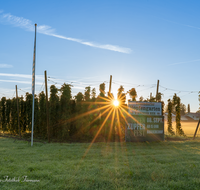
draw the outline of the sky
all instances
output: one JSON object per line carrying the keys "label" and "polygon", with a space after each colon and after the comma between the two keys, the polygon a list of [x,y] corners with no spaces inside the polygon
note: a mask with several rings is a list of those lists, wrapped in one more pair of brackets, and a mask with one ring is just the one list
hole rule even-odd
{"label": "sky", "polygon": [[[32,72],[34,41],[34,24],[37,23],[36,51],[36,95],[46,88],[44,88],[44,71],[47,70],[48,82],[48,88],[54,83],[59,89],[64,82],[72,85],[72,95],[74,96],[79,92],[84,92],[85,87],[90,86],[95,89],[99,95],[99,85],[104,82],[108,92],[110,75],[112,75],[112,93],[116,96],[118,87],[122,84],[126,92],[132,88],[136,89],[138,95],[137,101],[141,95],[146,99],[150,97],[150,92],[154,97],[156,93],[157,80],[159,80],[159,92],[163,93],[162,98],[167,105],[167,100],[172,98],[175,92],[181,98],[181,102],[187,106],[189,103],[192,112],[196,112],[199,108],[198,93],[200,90],[200,77],[199,73],[200,57],[200,25],[199,21],[200,15],[199,9],[200,5],[200,1],[176,0],[103,0],[99,1],[87,0],[61,0],[57,1],[49,0],[35,0],[23,1],[8,0],[0,2],[0,98],[5,97],[10,98],[15,97],[15,85],[17,85],[19,96],[25,96],[26,92],[31,93]],[[127,100],[131,97],[127,96]]]}

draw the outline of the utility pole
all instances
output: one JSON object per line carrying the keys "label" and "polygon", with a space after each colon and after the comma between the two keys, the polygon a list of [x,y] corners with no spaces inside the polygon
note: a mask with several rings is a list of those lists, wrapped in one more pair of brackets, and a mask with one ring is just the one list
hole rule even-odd
{"label": "utility pole", "polygon": [[200,118],[199,120],[194,134],[193,139],[194,140],[199,127],[200,122]]}
{"label": "utility pole", "polygon": [[18,124],[19,136],[21,139],[21,131],[20,127],[19,114],[19,109],[18,98],[17,85],[16,86],[16,96],[17,106],[18,120]]}
{"label": "utility pole", "polygon": [[159,79],[157,82],[157,86],[156,97],[156,101],[158,101],[158,97],[159,85]]}
{"label": "utility pole", "polygon": [[109,94],[108,94],[111,99],[111,91],[112,79],[112,75],[110,75],[110,79],[109,90]]}
{"label": "utility pole", "polygon": [[50,136],[49,121],[49,112],[48,101],[48,97],[47,82],[47,76],[46,69],[44,73],[45,73],[45,83],[46,97],[46,109],[47,123],[47,131],[48,139],[48,143],[50,143]]}
{"label": "utility pole", "polygon": [[34,130],[33,132],[34,128],[34,102],[35,86],[35,65],[36,49],[36,32],[37,24],[35,24],[35,32],[34,47],[33,61],[32,76],[32,96],[33,100],[32,107],[32,123],[31,138],[31,146],[33,146],[33,134]]}

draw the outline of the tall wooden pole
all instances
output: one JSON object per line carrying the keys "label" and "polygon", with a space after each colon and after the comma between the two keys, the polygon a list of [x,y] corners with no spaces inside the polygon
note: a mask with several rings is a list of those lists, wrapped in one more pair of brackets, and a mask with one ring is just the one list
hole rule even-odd
{"label": "tall wooden pole", "polygon": [[109,97],[111,97],[111,91],[112,79],[112,75],[110,75],[110,79],[109,90]]}
{"label": "tall wooden pole", "polygon": [[50,136],[49,121],[49,112],[48,101],[48,97],[47,82],[47,74],[46,69],[44,73],[45,73],[45,84],[46,98],[46,110],[47,124],[47,129],[48,141],[50,144]]}
{"label": "tall wooden pole", "polygon": [[156,101],[158,101],[158,97],[159,85],[159,79],[157,82],[157,86],[156,97]]}
{"label": "tall wooden pole", "polygon": [[194,140],[199,127],[200,122],[200,118],[199,120],[194,134],[193,139]]}
{"label": "tall wooden pole", "polygon": [[20,127],[19,114],[19,107],[18,98],[17,85],[16,86],[16,96],[17,106],[18,120],[18,124],[19,136],[21,139],[21,131]]}
{"label": "tall wooden pole", "polygon": [[35,86],[35,64],[36,48],[36,30],[37,24],[35,24],[35,33],[34,48],[33,62],[32,75],[32,96],[33,100],[32,107],[32,124],[31,139],[31,146],[33,146],[33,138],[34,122],[34,102]]}

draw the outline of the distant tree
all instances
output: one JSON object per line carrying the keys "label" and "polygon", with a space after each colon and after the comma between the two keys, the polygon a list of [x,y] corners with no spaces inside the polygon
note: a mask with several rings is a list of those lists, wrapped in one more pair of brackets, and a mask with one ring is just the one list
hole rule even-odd
{"label": "distant tree", "polygon": [[85,101],[89,102],[90,100],[90,95],[91,87],[89,86],[87,87],[85,87],[85,92],[84,97]]}
{"label": "distant tree", "polygon": [[20,112],[20,123],[21,131],[24,132],[26,131],[26,102],[24,101],[23,96],[19,98]]}
{"label": "distant tree", "polygon": [[80,92],[75,96],[76,103],[80,105],[80,104],[83,100],[84,95]]}
{"label": "distant tree", "polygon": [[156,100],[159,102],[161,102],[162,97],[163,93],[162,95],[159,91],[156,98]]}
{"label": "distant tree", "polygon": [[38,133],[41,135],[39,136],[46,137],[47,137],[47,123],[46,108],[46,97],[44,91],[43,91],[39,93],[39,124]]}
{"label": "distant tree", "polygon": [[100,92],[100,96],[103,97],[105,97],[105,83],[101,83],[103,84],[100,84],[99,88]]}
{"label": "distant tree", "polygon": [[118,90],[117,97],[121,102],[123,104],[125,104],[126,98],[126,94],[124,92],[124,87],[121,85]]}
{"label": "distant tree", "polygon": [[186,113],[186,106],[182,103],[180,103],[180,113],[181,115],[185,115]]}
{"label": "distant tree", "polygon": [[144,99],[142,95],[139,99],[139,101],[144,101]]}
{"label": "distant tree", "polygon": [[179,97],[175,94],[174,93],[173,100],[173,105],[175,106],[176,114],[176,134],[180,135],[185,136],[184,132],[181,127],[181,122],[180,122],[181,120],[180,103],[181,105],[180,101],[180,97]]}
{"label": "distant tree", "polygon": [[94,102],[96,99],[96,89],[94,87],[92,90],[92,101]]}
{"label": "distant tree", "polygon": [[64,141],[64,139],[66,140],[69,136],[69,128],[70,124],[67,122],[66,121],[70,118],[71,110],[70,104],[71,98],[72,97],[71,94],[71,85],[67,84],[64,83],[61,87],[61,97],[60,101],[61,113],[61,120],[63,124],[61,126],[61,130],[59,131],[61,136]]}
{"label": "distant tree", "polygon": [[11,101],[11,123],[10,132],[13,133],[18,133],[18,122],[17,118],[18,120],[17,113],[17,103],[16,98],[13,98]]}
{"label": "distant tree", "polygon": [[[59,101],[58,90],[55,85],[51,85],[50,88],[50,92],[49,109],[49,113],[50,123],[49,121],[50,126],[50,130],[51,134],[54,138],[58,138],[60,127],[59,123],[60,115],[60,106]],[[46,131],[46,128],[45,129]]]}
{"label": "distant tree", "polygon": [[169,134],[174,135],[175,134],[172,127],[172,106],[173,106],[171,101],[172,100],[168,99],[168,104],[167,108],[168,114],[168,130]]}
{"label": "distant tree", "polygon": [[37,96],[35,93],[34,98],[34,134],[38,136],[40,131],[39,126],[39,120],[40,117],[39,113],[40,115],[39,110],[39,101]]}
{"label": "distant tree", "polygon": [[12,100],[10,99],[6,99],[6,131],[9,131],[11,126],[10,127],[11,121],[11,110]]}
{"label": "distant tree", "polygon": [[28,130],[31,131],[32,116],[32,94],[31,94],[27,92],[26,95],[26,120],[27,118],[26,123],[28,127]]}
{"label": "distant tree", "polygon": [[7,130],[6,121],[6,97],[2,97],[1,100],[1,118],[2,130],[5,131]]}
{"label": "distant tree", "polygon": [[[79,116],[82,112],[83,114],[83,105],[82,103],[84,99],[84,97],[83,93],[79,92],[75,97],[76,106],[75,110],[76,108],[76,116]],[[79,134],[78,135],[82,134],[81,133],[83,122],[83,118],[80,118],[76,120],[75,123],[77,129]]]}
{"label": "distant tree", "polygon": [[[132,88],[132,89],[127,92],[129,92],[129,96],[130,96],[132,100],[130,101],[136,101],[137,93],[135,89],[136,88]],[[143,100],[143,97],[139,97],[142,98],[142,100],[140,99],[142,102]]]}

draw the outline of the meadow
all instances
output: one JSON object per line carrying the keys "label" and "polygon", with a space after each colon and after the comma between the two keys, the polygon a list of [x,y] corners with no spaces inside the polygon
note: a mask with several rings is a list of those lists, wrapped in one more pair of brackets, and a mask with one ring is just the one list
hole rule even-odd
{"label": "meadow", "polygon": [[[30,190],[34,189],[41,190],[47,190],[55,189],[59,190],[78,189],[139,189],[150,189],[179,189],[183,190],[196,189],[200,189],[200,165],[199,161],[200,153],[200,139],[180,141],[149,142],[137,143],[122,143],[118,142],[112,143],[94,143],[89,149],[90,143],[34,143],[33,147],[30,146],[30,142],[1,137],[0,140],[0,189],[5,190]],[[23,176],[27,176],[25,181]]]}

